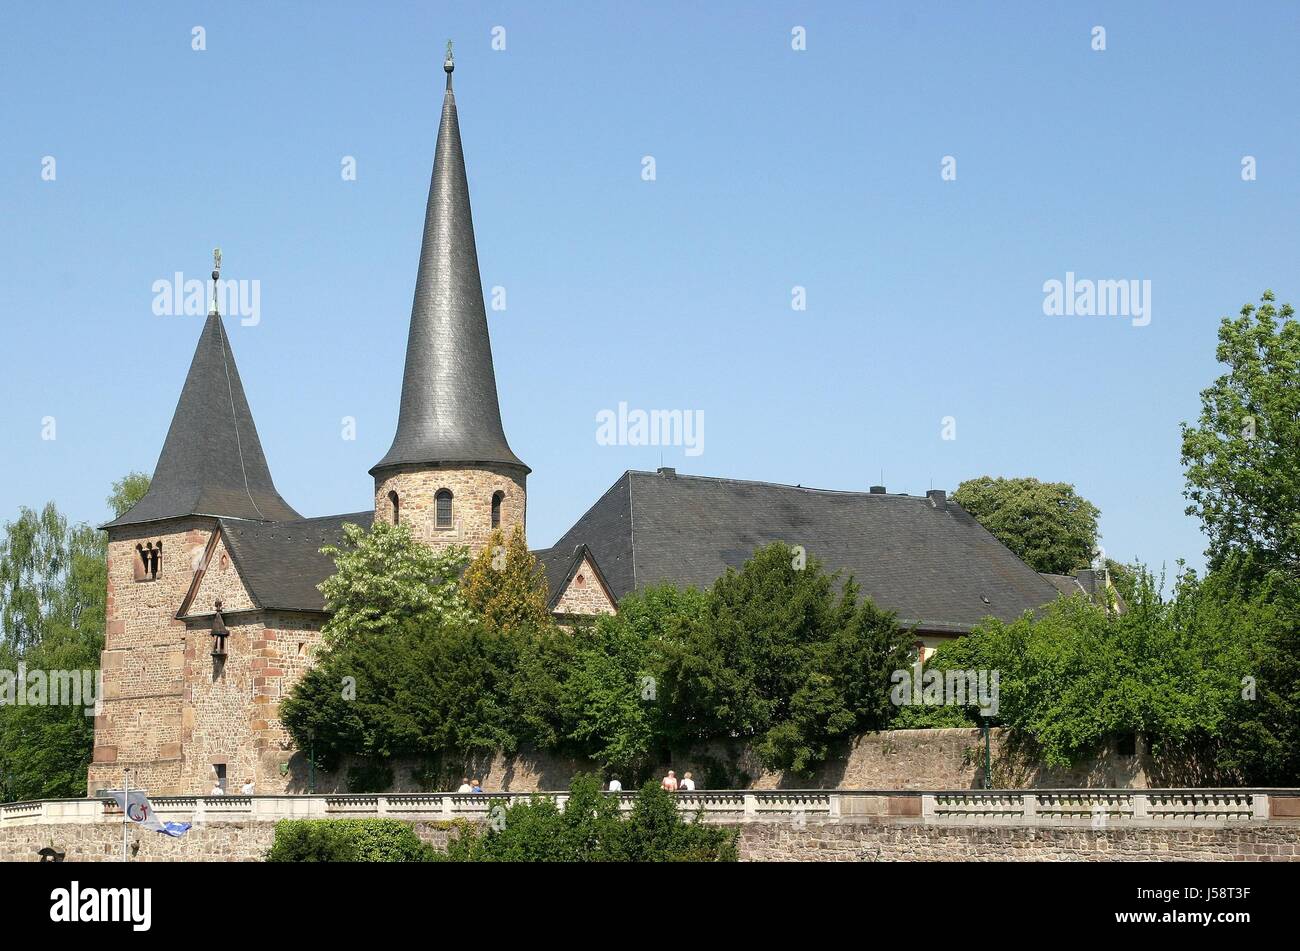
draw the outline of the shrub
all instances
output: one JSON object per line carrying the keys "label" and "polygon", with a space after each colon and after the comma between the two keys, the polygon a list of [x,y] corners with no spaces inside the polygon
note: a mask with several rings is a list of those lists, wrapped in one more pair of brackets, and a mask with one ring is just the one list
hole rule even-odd
{"label": "shrub", "polygon": [[281,820],[276,825],[274,842],[265,859],[270,862],[422,862],[434,859],[432,847],[420,840],[409,824],[394,819],[310,819],[306,820]]}
{"label": "shrub", "polygon": [[485,827],[462,824],[438,859],[456,862],[602,862],[737,861],[737,830],[681,818],[672,795],[650,781],[640,791],[631,814],[625,819],[620,816],[617,797],[602,793],[597,778],[590,774],[575,777],[563,811],[550,798],[538,798],[514,804]]}

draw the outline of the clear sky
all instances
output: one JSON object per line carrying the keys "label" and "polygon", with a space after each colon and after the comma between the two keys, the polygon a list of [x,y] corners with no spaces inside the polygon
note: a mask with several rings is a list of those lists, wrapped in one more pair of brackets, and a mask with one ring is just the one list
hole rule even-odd
{"label": "clear sky", "polygon": [[[153,470],[203,319],[153,314],[154,281],[209,272],[212,247],[223,247],[226,277],[260,282],[260,324],[226,324],[278,489],[305,516],[370,507],[369,470],[394,435],[407,327],[443,83],[443,44],[455,39],[457,93],[484,287],[506,287],[506,310],[488,312],[503,416],[511,447],[530,465],[528,527],[533,547],[549,546],[625,469],[675,465],[681,472],[826,487],[921,492],[985,474],[1069,481],[1102,509],[1102,543],[1112,558],[1200,564],[1203,539],[1183,500],[1178,431],[1213,378],[1216,322],[1271,287],[1282,300],[1300,300],[1299,3],[884,3],[38,3],[7,5],[0,40],[0,350],[4,355],[0,408],[0,519],[53,498],[74,519],[104,520],[109,482],[132,469]],[[705,450],[597,445],[596,413],[619,406],[703,411]],[[1077,278],[1151,281],[1151,321],[1043,314],[1044,283]],[[1255,156],[1257,180],[1242,181],[1242,157]],[[806,287],[807,310],[792,309],[793,287]],[[642,180],[643,156],[654,156],[656,180]],[[956,159],[956,180],[942,180],[943,157]],[[343,439],[342,417],[356,418],[356,440]],[[341,176],[345,155],[356,158],[356,181]],[[806,50],[792,50],[793,28],[806,29]],[[192,50],[193,27],[204,27],[206,50]],[[505,51],[491,49],[496,26],[505,27]],[[55,158],[55,180],[42,180],[44,157]],[[1094,50],[1093,27],[1105,27],[1105,51]],[[43,418],[54,417],[56,439],[43,439]]]}

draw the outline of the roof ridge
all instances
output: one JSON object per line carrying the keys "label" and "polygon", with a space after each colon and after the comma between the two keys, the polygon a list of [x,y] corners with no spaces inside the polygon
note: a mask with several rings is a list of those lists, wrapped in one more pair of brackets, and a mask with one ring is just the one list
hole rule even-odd
{"label": "roof ridge", "polygon": [[[729,477],[683,474],[679,472],[673,478],[677,480],[692,480],[729,483],[741,485],[754,485],[833,495],[856,496],[878,499],[908,500],[926,502],[928,497],[922,495],[911,495],[907,493],[874,493],[867,491],[832,489],[772,482],[764,480],[752,480]],[[625,474],[643,476],[654,478],[660,476],[657,472],[645,470],[628,470]]]}

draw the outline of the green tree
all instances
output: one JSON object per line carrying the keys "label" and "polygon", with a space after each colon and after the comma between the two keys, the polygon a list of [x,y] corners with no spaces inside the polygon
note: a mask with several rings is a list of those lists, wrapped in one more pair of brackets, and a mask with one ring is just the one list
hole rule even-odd
{"label": "green tree", "polygon": [[757,551],[739,571],[730,570],[709,589],[706,618],[686,629],[686,637],[662,641],[665,697],[670,706],[671,734],[678,743],[720,737],[752,738],[764,766],[806,773],[827,757],[832,743],[862,729],[880,729],[889,715],[885,702],[891,671],[906,664],[908,638],[890,615],[859,599],[859,590],[850,577],[840,586],[837,577],[826,573],[816,557],[797,558],[788,545],[775,543]]}
{"label": "green tree", "polygon": [[1236,319],[1224,317],[1219,327],[1216,357],[1227,369],[1201,396],[1202,406],[1198,424],[1182,426],[1182,460],[1186,469],[1188,513],[1198,515],[1210,540],[1211,565],[1219,565],[1231,552],[1248,554],[1259,569],[1278,568],[1300,577],[1300,326],[1289,303],[1277,308],[1273,292],[1265,291],[1258,306],[1246,304]]}
{"label": "green tree", "polygon": [[342,644],[365,635],[387,632],[395,623],[412,618],[428,617],[449,625],[469,622],[472,614],[461,593],[459,578],[468,561],[468,550],[455,546],[436,552],[414,539],[407,525],[393,525],[376,520],[369,532],[355,525],[345,525],[342,545],[323,547],[322,552],[335,558],[336,572],[319,585],[331,615],[321,630],[326,643]]}
{"label": "green tree", "polygon": [[1033,478],[994,478],[986,476],[961,483],[952,498],[995,537],[1037,571],[1064,574],[1087,567],[1097,546],[1099,509],[1076,493],[1074,486],[1067,483],[1045,483]]}
{"label": "green tree", "polygon": [[124,514],[134,506],[146,494],[151,483],[150,476],[137,471],[132,471],[112,484],[112,491],[107,501],[116,518]]}
{"label": "green tree", "polygon": [[[70,524],[51,501],[39,512],[23,507],[16,521],[6,523],[0,536],[0,669],[15,674],[20,663],[29,671],[64,671],[91,678],[98,670],[104,635],[106,583],[105,546],[103,535],[86,524]],[[93,746],[93,719],[81,705],[14,705],[0,706],[0,797],[6,801],[86,795],[86,770]],[[148,488],[148,477],[133,473],[115,483],[108,504],[117,516],[136,503]]]}
{"label": "green tree", "polygon": [[[1140,571],[1125,613],[1108,612],[1082,596],[1055,601],[1038,617],[1028,614],[1011,623],[989,619],[967,636],[942,645],[926,666],[926,672],[981,671],[998,673],[997,713],[991,720],[1035,739],[1048,766],[1074,765],[1117,734],[1145,734],[1155,752],[1177,758],[1198,751],[1205,760],[1216,739],[1230,729],[1232,704],[1250,667],[1243,627],[1231,612],[1225,612],[1191,571],[1179,577],[1171,599],[1162,598],[1158,584],[1148,572]],[[909,726],[951,725],[955,714],[977,723],[974,708],[908,708],[898,721]]]}
{"label": "green tree", "polygon": [[517,526],[507,542],[501,530],[493,531],[485,548],[471,561],[462,578],[461,587],[466,603],[486,624],[498,630],[509,631],[524,628],[539,630],[554,623],[547,608],[548,590],[545,575],[536,559],[527,547],[522,531]]}
{"label": "green tree", "polygon": [[662,748],[684,738],[673,733],[680,721],[672,716],[675,705],[671,686],[665,686],[665,658],[670,650],[689,651],[691,632],[705,620],[708,596],[695,589],[679,589],[665,584],[624,598],[617,615],[601,617],[593,627],[584,630],[574,639],[573,658],[564,677],[560,707],[566,740],[610,771],[630,778],[644,776]]}
{"label": "green tree", "polygon": [[282,720],[300,749],[313,748],[319,765],[332,770],[346,755],[386,759],[397,756],[479,756],[517,751],[523,743],[545,748],[557,742],[559,682],[571,645],[545,612],[536,611],[535,563],[518,538],[514,557],[506,554],[499,569],[492,566],[492,546],[465,572],[466,551],[454,548],[437,554],[413,539],[406,527],[377,522],[369,532],[346,525],[344,545],[323,550],[336,558],[336,573],[320,585],[333,614],[323,629],[323,645],[314,668],[301,678],[279,708]]}
{"label": "green tree", "polygon": [[1263,571],[1246,556],[1232,554],[1203,582],[1204,612],[1209,615],[1206,623],[1235,634],[1245,655],[1245,673],[1230,701],[1226,728],[1215,745],[1216,762],[1221,774],[1243,785],[1292,786],[1300,782],[1300,585],[1279,571]]}

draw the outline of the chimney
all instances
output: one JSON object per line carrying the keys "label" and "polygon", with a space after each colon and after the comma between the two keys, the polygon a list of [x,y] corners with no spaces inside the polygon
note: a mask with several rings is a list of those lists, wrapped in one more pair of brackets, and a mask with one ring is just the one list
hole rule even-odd
{"label": "chimney", "polygon": [[932,489],[925,494],[933,508],[937,510],[946,510],[946,490]]}
{"label": "chimney", "polygon": [[870,487],[869,492],[871,494],[886,494],[886,487],[881,485],[874,485]]}
{"label": "chimney", "polygon": [[671,467],[661,467],[656,470],[658,475],[668,478],[675,478],[677,473],[675,468]]}

